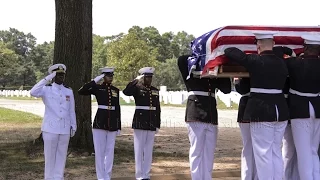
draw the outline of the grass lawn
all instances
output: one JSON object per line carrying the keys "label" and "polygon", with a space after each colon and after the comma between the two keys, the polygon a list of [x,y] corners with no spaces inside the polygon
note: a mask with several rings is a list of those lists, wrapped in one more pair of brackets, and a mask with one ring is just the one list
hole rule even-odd
{"label": "grass lawn", "polygon": [[11,110],[3,108],[0,108],[0,157],[1,161],[0,166],[0,179],[22,179],[15,176],[21,175],[25,173],[39,172],[38,166],[42,166],[43,160],[39,159],[36,157],[28,156],[29,146],[33,139],[36,139],[40,132],[41,118],[35,115],[18,111]]}
{"label": "grass lawn", "polygon": [[[0,157],[1,161],[0,166],[0,180],[15,179],[43,179],[44,162],[43,151],[43,144],[35,145],[32,142],[39,137],[42,118],[38,116],[28,113],[2,108],[0,108]],[[72,157],[68,157],[66,168],[72,167],[71,171],[66,174],[66,179],[72,176],[72,169],[75,169],[83,167],[93,167],[89,170],[94,172],[94,157],[90,156],[84,156],[80,158]]]}
{"label": "grass lawn", "polygon": [[[42,118],[32,114],[19,111],[11,110],[0,107],[0,180],[15,179],[28,179],[37,180],[43,179],[44,167],[43,144],[36,145],[32,142],[39,137]],[[156,137],[153,155],[153,168],[152,173],[158,174],[185,173],[189,173],[188,154],[188,145],[187,130],[184,128],[161,128],[160,138]],[[122,128],[122,135],[117,137],[115,147],[115,151],[113,176],[118,177],[129,176],[134,177],[134,163],[133,132],[131,128]],[[72,179],[81,180],[96,179],[95,172],[95,162],[94,157],[86,153],[81,154],[73,152],[69,150],[65,173],[65,179]],[[231,128],[227,128],[228,132],[220,136],[223,137],[235,131]],[[218,162],[223,164],[225,160],[223,156]],[[217,151],[218,157],[220,151]]]}

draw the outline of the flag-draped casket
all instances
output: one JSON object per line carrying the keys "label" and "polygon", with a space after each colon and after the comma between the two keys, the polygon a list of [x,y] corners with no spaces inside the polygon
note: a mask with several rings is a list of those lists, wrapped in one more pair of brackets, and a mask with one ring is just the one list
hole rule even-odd
{"label": "flag-draped casket", "polygon": [[210,31],[195,39],[191,43],[192,55],[188,60],[189,74],[193,73],[202,77],[209,77],[216,76],[221,77],[244,76],[248,76],[244,68],[236,64],[232,64],[224,55],[224,50],[229,47],[236,47],[247,53],[256,53],[255,37],[253,33],[258,32],[269,31],[275,32],[274,36],[275,46],[286,46],[294,50],[296,54],[300,54],[303,50],[304,41],[301,37],[301,35],[312,34],[320,36],[320,26],[299,27],[287,26],[226,26]]}

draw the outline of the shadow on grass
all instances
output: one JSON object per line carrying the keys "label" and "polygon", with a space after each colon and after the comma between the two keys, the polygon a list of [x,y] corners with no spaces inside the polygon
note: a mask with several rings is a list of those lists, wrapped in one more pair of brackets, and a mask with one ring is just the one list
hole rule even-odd
{"label": "shadow on grass", "polygon": [[[5,179],[43,179],[44,162],[43,151],[43,144],[39,143],[35,145],[32,141],[38,137],[40,132],[40,128],[12,128],[10,129],[0,129],[0,158],[2,163],[0,163],[0,180]],[[189,144],[185,128],[162,128],[160,135],[157,135],[154,146],[153,161],[153,170],[157,169],[156,174],[163,172],[166,173],[180,173],[175,170],[188,170],[188,152]],[[127,133],[122,135],[116,139],[115,150],[114,165],[113,172],[121,172],[123,176],[134,176],[134,151],[132,130],[128,128],[126,131]],[[73,152],[72,153],[69,148],[69,154],[67,160],[65,175],[65,179],[95,179],[95,157],[88,154]],[[227,151],[234,151],[234,149],[232,148],[223,147],[225,148],[217,148],[215,162],[224,163],[226,164],[235,162],[231,158],[240,157],[240,150],[238,147],[239,154],[235,153],[228,154]],[[170,162],[177,163],[181,162],[186,164],[174,168],[170,171],[170,166],[165,164]],[[176,146],[175,150],[167,148],[172,146]]]}

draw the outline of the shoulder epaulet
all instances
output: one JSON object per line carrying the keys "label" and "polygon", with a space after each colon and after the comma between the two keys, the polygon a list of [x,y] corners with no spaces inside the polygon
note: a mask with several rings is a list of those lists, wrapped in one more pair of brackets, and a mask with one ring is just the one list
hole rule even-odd
{"label": "shoulder epaulet", "polygon": [[159,89],[153,86],[150,87],[154,90],[160,91],[159,90]]}
{"label": "shoulder epaulet", "polygon": [[111,85],[114,89],[118,90],[120,89],[116,87],[112,85]]}
{"label": "shoulder epaulet", "polygon": [[72,88],[66,85],[63,86],[66,88],[70,89]]}
{"label": "shoulder epaulet", "polygon": [[50,83],[48,84],[44,85],[46,86],[52,86],[52,84]]}

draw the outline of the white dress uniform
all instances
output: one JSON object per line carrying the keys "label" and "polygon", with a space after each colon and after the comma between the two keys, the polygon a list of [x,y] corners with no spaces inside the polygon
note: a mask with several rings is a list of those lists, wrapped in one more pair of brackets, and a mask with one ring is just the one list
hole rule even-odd
{"label": "white dress uniform", "polygon": [[[319,74],[320,60],[319,55],[311,55],[305,51],[303,56],[286,60],[289,72],[290,82],[289,99],[289,103],[292,133],[294,142],[296,149],[299,174],[301,180],[316,180],[320,179],[320,172],[318,151],[320,138],[320,78]],[[306,45],[320,45],[320,38],[316,36],[302,36]]]}
{"label": "white dress uniform", "polygon": [[59,68],[65,71],[66,69],[65,65],[61,64],[55,64],[49,68],[50,75],[43,79],[39,82],[31,89],[30,94],[35,97],[41,97],[45,106],[45,112],[41,128],[42,133],[44,142],[45,170],[45,180],[53,179],[56,180],[60,180],[64,179],[64,171],[66,160],[69,141],[70,137],[70,133],[74,134],[77,128],[76,121],[75,109],[75,105],[73,91],[63,85],[59,85],[55,83],[51,85],[46,85],[50,79],[54,77],[53,74],[55,69]]}
{"label": "white dress uniform", "polygon": [[297,155],[293,139],[292,132],[291,124],[288,124],[285,130],[284,136],[282,141],[283,143],[282,149],[282,153],[284,165],[284,179],[282,180],[300,180],[297,163]]}
{"label": "white dress uniform", "polygon": [[256,180],[258,179],[254,156],[252,144],[250,126],[250,122],[245,122],[243,118],[243,117],[246,107],[250,94],[250,79],[248,78],[242,78],[237,81],[235,81],[235,87],[236,91],[242,95],[242,96],[239,102],[238,115],[237,123],[238,122],[239,123],[240,131],[241,133],[243,146],[241,154],[241,180]]}
{"label": "white dress uniform", "polygon": [[[284,165],[284,171],[283,180],[300,180],[297,163],[297,155],[294,143],[292,134],[291,121],[288,121],[288,124],[285,130],[284,135],[282,142],[283,143],[282,148],[282,157]],[[287,81],[285,86],[283,90],[285,98],[287,99],[287,103],[288,101],[288,95],[290,83],[289,78],[287,78]]]}

